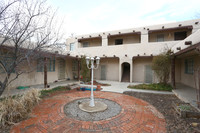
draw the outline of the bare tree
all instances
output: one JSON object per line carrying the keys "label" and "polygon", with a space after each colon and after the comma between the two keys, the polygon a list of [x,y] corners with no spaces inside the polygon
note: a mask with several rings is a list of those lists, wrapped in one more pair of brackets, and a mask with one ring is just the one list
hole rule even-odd
{"label": "bare tree", "polygon": [[[4,76],[1,76],[0,87],[0,96],[7,86],[21,75],[25,73],[33,71],[32,66],[32,61],[40,57],[41,53],[45,53],[46,51],[50,51],[58,47],[57,42],[61,37],[59,33],[60,25],[59,27],[55,24],[56,16],[55,17],[56,11],[51,8],[51,7],[47,5],[46,0],[16,0],[9,3],[3,5],[0,10],[0,28],[1,26],[0,32],[1,36],[0,41],[0,67],[4,72]],[[30,66],[30,69],[27,70],[23,67],[26,65]]]}

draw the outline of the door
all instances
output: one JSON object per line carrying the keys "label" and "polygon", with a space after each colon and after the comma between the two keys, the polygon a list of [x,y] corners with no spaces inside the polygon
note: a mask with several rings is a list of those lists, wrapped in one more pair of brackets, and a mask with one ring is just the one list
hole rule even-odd
{"label": "door", "polygon": [[58,62],[59,63],[58,70],[58,79],[65,79],[65,60],[63,59],[59,59]]}
{"label": "door", "polygon": [[106,80],[106,66],[105,65],[101,65],[101,80]]}
{"label": "door", "polygon": [[145,68],[145,83],[152,83],[152,69],[150,65],[146,65]]}

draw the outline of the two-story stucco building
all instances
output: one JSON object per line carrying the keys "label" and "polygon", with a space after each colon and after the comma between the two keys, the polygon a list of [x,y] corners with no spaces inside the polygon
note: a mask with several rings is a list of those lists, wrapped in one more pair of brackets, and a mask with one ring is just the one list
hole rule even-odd
{"label": "two-story stucco building", "polygon": [[[161,53],[167,49],[171,49],[175,52],[174,67],[174,74],[171,76],[174,82],[181,83],[195,88],[194,75],[195,71],[199,64],[200,63],[198,53],[194,49],[187,52],[188,47],[195,47],[200,41],[200,19],[196,20],[192,20],[174,23],[164,24],[134,28],[124,30],[120,30],[82,35],[67,39],[67,48],[72,56],[80,57],[84,55],[92,57],[99,56],[101,59],[99,69],[95,70],[94,75],[94,79],[109,80],[118,81],[122,82],[126,81],[131,82],[142,82],[146,83],[157,82],[156,77],[151,67],[153,57]],[[182,51],[185,50],[186,52]]]}

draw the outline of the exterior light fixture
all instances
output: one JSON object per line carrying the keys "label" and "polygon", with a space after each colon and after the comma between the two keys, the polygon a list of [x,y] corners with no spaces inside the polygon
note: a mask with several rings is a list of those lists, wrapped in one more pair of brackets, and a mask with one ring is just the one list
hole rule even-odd
{"label": "exterior light fixture", "polygon": [[[92,57],[90,58],[91,57],[86,57],[86,62],[88,69],[91,69],[92,70],[91,73],[91,93],[90,102],[89,106],[92,107],[94,107],[95,106],[94,101],[93,88],[93,69],[97,69],[99,65],[100,61],[100,57],[96,57],[96,59]],[[96,60],[96,67],[94,64],[94,60]],[[91,62],[91,66],[89,67],[90,62]]]}

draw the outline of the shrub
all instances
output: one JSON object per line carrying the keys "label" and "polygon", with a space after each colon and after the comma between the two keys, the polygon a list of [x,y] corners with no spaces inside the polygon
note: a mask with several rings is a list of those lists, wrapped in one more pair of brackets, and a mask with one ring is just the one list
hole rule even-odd
{"label": "shrub", "polygon": [[1,101],[0,102],[0,124],[1,126],[14,124],[22,120],[27,118],[29,115],[31,111],[34,106],[35,105],[39,102],[40,98],[39,99],[40,92],[36,89],[32,89],[28,91],[24,94],[25,95],[14,97],[10,97],[12,96],[7,97]]}
{"label": "shrub", "polygon": [[172,89],[171,85],[167,84],[165,84],[157,83],[158,84],[155,83],[151,84],[145,84],[133,85],[129,85],[128,88],[135,89],[141,89],[150,90],[165,91],[172,91]]}
{"label": "shrub", "polygon": [[52,89],[45,90],[41,90],[41,94],[40,97],[42,98],[46,96],[48,96],[53,93],[59,91],[70,90],[70,86],[60,86],[56,87]]}
{"label": "shrub", "polygon": [[160,55],[154,57],[152,63],[152,67],[158,78],[160,83],[167,84],[169,80],[170,71],[171,57],[171,50],[168,50],[168,51],[161,54],[158,54]]}
{"label": "shrub", "polygon": [[82,79],[85,83],[86,82],[90,81],[90,71],[87,67],[86,61],[86,57],[85,56],[81,58],[81,71]]}

